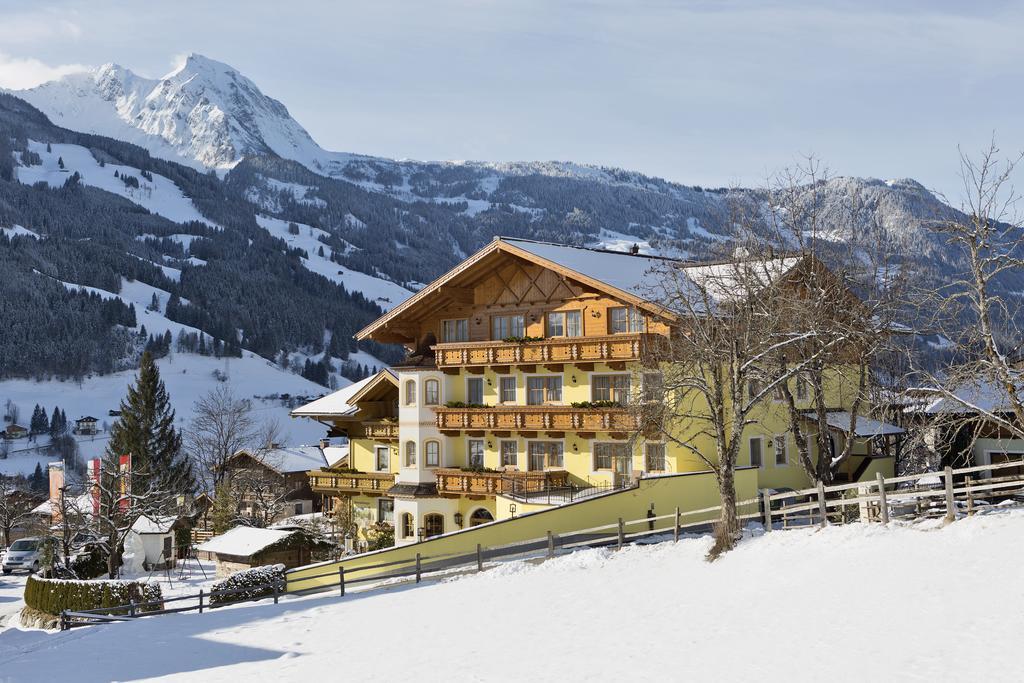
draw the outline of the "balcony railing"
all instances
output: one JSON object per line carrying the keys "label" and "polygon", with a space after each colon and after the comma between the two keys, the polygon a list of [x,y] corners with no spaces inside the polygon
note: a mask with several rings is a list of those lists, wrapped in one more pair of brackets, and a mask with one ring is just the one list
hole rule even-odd
{"label": "balcony railing", "polygon": [[309,473],[310,485],[313,492],[327,495],[338,494],[370,494],[379,495],[384,493],[395,484],[395,475],[387,472],[371,473],[358,472],[348,473],[336,473],[324,470]]}
{"label": "balcony railing", "polygon": [[532,471],[501,471],[497,472],[473,471],[445,468],[435,472],[438,493],[474,495],[499,495],[515,493],[538,493],[556,488],[566,487],[568,483],[568,472],[564,470]]}
{"label": "balcony railing", "polygon": [[496,341],[445,343],[434,345],[436,366],[440,369],[465,366],[508,365],[639,360],[646,344],[650,343],[651,338],[661,336],[648,333],[631,333],[614,335],[583,337],[555,337],[539,341],[520,343]]}
{"label": "balcony railing", "polygon": [[358,428],[354,430],[350,435],[356,438],[364,438],[382,441],[398,439],[398,426],[397,422],[365,422]]}
{"label": "balcony railing", "polygon": [[438,429],[445,431],[482,430],[530,431],[637,431],[639,422],[637,415],[622,407],[600,408],[575,408],[568,406],[501,406],[482,408],[435,408]]}

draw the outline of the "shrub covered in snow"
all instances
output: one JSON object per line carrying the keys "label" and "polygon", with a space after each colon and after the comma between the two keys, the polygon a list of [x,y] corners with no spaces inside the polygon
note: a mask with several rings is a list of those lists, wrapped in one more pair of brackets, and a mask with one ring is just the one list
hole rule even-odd
{"label": "shrub covered in snow", "polygon": [[43,579],[31,575],[27,580],[24,597],[27,607],[57,616],[64,610],[78,611],[99,609],[127,605],[132,602],[138,603],[157,601],[153,604],[138,605],[137,612],[155,611],[162,608],[162,593],[159,584],[133,581],[113,580],[92,581],[57,579]]}
{"label": "shrub covered in snow", "polygon": [[210,599],[211,604],[226,604],[239,601],[256,599],[273,594],[275,584],[282,591],[286,583],[285,574],[285,568],[283,564],[276,564],[257,567],[237,572],[228,578],[218,582],[212,587]]}

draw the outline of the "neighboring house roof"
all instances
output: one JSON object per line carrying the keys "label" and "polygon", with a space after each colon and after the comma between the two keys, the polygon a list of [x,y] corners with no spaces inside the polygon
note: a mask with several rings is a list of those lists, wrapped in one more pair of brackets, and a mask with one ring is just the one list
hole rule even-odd
{"label": "neighboring house roof", "polygon": [[97,418],[90,416],[86,416],[75,420],[76,423],[87,422],[96,422]]}
{"label": "neighboring house roof", "polygon": [[243,449],[233,456],[238,457],[243,455],[251,457],[271,469],[282,474],[301,472],[318,469],[328,465],[323,450],[318,446],[304,446],[277,447],[255,454]]}
{"label": "neighboring house roof", "polygon": [[[91,515],[93,510],[93,497],[91,493],[87,492],[75,497],[72,504],[75,509],[86,515]],[[32,514],[46,515],[49,516],[53,514],[53,508],[51,504],[51,500],[47,499],[32,510]]]}
{"label": "neighboring house roof", "polygon": [[141,515],[131,527],[132,531],[141,535],[152,534],[157,534],[162,535],[170,533],[178,519],[176,516],[158,516],[150,517],[146,515]]}
{"label": "neighboring house roof", "polygon": [[[1006,388],[994,382],[982,379],[973,382],[964,384],[952,391],[953,396],[941,396],[932,401],[925,407],[924,412],[932,414],[966,414],[982,412],[995,414],[1002,413],[1007,413],[1012,411],[1010,398]],[[1024,396],[1024,373],[1022,373],[1019,390]]]}
{"label": "neighboring house roof", "polygon": [[265,529],[242,526],[233,528],[224,534],[212,538],[195,549],[220,554],[244,557],[249,557],[292,536],[296,531],[288,530]]}
{"label": "neighboring house roof", "polygon": [[341,446],[331,446],[323,450],[325,457],[329,466],[335,466],[347,460],[349,453],[349,445]]}
{"label": "neighboring house roof", "polygon": [[26,428],[16,424],[11,424],[5,429],[9,432],[16,431],[28,431]]}
{"label": "neighboring house roof", "polygon": [[696,312],[702,312],[704,299],[701,287],[708,293],[707,299],[712,303],[736,299],[749,294],[739,283],[750,281],[751,275],[767,284],[791,271],[804,258],[790,256],[742,261],[742,272],[735,262],[721,263],[690,263],[663,257],[503,237],[496,237],[489,244],[357,333],[357,339],[366,339],[395,319],[430,299],[431,295],[446,284],[454,282],[473,267],[498,252],[520,257],[571,277],[626,301],[671,315],[657,301],[663,297],[656,291],[660,271],[673,267],[682,269],[693,286],[693,296],[688,299]]}
{"label": "neighboring house roof", "polygon": [[383,381],[397,382],[397,378],[390,369],[383,369],[376,374],[354,383],[346,387],[291,411],[292,417],[343,417],[354,416],[359,409],[355,404],[360,394],[371,387]]}
{"label": "neighboring house roof", "polygon": [[[901,434],[905,431],[900,427],[858,415],[855,422],[854,435],[858,437],[871,437]],[[849,433],[851,421],[851,413],[844,411],[828,412],[826,419],[827,424],[831,427]]]}

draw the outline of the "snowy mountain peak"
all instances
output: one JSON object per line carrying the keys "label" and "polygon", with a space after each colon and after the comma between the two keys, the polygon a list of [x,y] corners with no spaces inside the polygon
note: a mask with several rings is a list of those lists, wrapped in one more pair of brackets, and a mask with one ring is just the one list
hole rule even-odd
{"label": "snowy mountain peak", "polygon": [[312,166],[327,155],[292,117],[282,103],[263,94],[254,83],[229,65],[192,52],[177,69],[157,80],[143,77],[116,63],[108,63],[87,74],[73,74],[15,94],[25,99],[48,115],[54,122],[75,129],[130,141],[150,149],[153,154],[200,168],[231,168],[246,155],[270,152]]}

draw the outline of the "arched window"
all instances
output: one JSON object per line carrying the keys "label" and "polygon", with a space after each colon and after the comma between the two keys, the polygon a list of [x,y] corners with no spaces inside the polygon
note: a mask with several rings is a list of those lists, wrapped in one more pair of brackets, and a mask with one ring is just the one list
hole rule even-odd
{"label": "arched window", "polygon": [[440,385],[438,379],[427,379],[424,384],[424,405],[438,405],[440,402]]}
{"label": "arched window", "polygon": [[414,380],[407,380],[405,384],[405,404],[411,406],[416,404],[416,388]]}
{"label": "arched window", "polygon": [[415,534],[413,514],[408,513],[403,513],[401,517],[401,527],[402,537],[406,538],[413,537]]}
{"label": "arched window", "polygon": [[493,516],[486,508],[479,508],[474,510],[469,519],[469,526],[471,527],[490,522],[494,520]]}
{"label": "arched window", "polygon": [[428,467],[440,467],[440,445],[438,441],[433,441],[428,441],[424,444],[425,456],[425,465]]}
{"label": "arched window", "polygon": [[405,445],[405,467],[412,467],[416,466],[416,443],[413,441],[408,441]]}
{"label": "arched window", "polygon": [[425,537],[430,538],[430,537],[440,535],[444,533],[444,517],[440,514],[436,513],[432,513],[424,516],[424,531]]}

